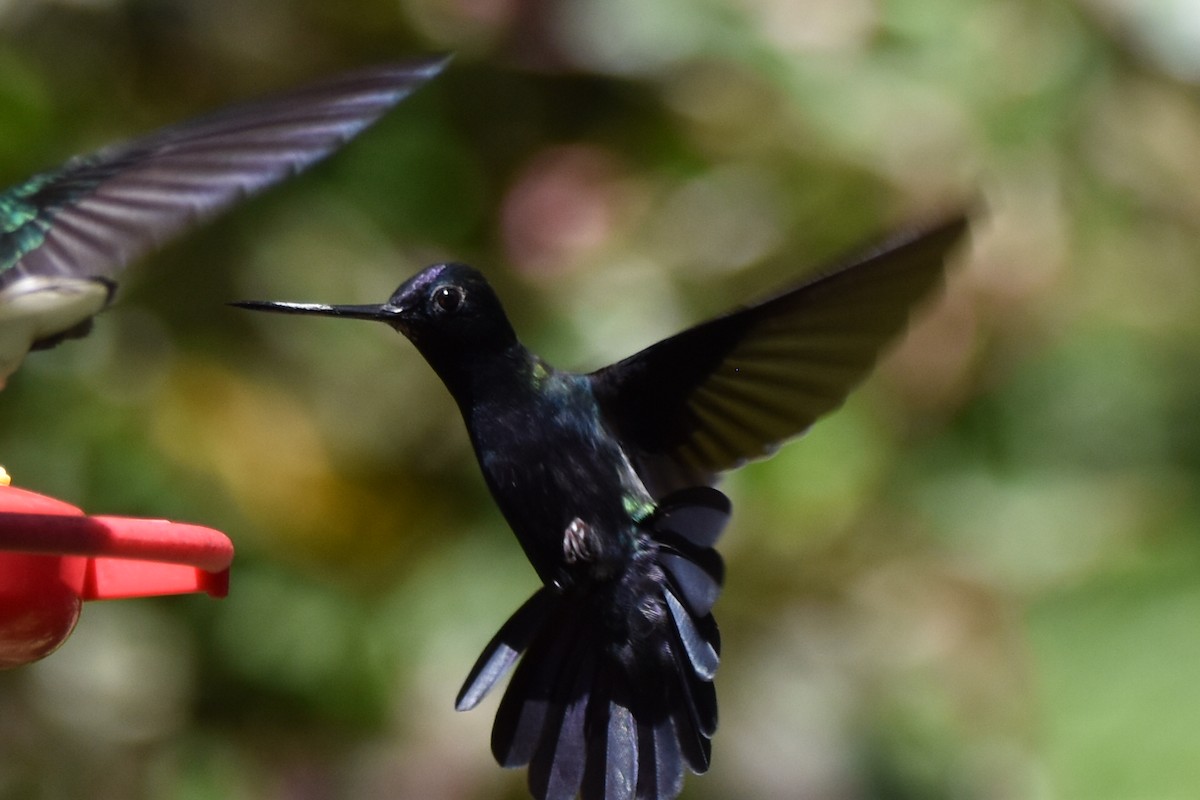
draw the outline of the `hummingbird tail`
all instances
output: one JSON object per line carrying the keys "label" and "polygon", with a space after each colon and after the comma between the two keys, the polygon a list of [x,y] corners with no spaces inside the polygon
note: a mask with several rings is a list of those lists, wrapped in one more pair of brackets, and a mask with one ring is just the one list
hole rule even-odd
{"label": "hummingbird tail", "polygon": [[579,794],[585,800],[671,800],[682,790],[685,766],[700,774],[708,769],[717,717],[716,696],[712,681],[719,661],[719,634],[710,609],[720,590],[724,566],[712,547],[729,516],[729,501],[717,490],[704,487],[680,491],[665,498],[642,526],[650,541],[619,576],[600,584],[580,585],[563,591],[543,586],[502,626],[478,659],[457,699],[458,710],[472,709],[520,659],[497,712],[492,735],[492,752],[503,767],[529,766],[529,788],[537,800],[569,800]]}

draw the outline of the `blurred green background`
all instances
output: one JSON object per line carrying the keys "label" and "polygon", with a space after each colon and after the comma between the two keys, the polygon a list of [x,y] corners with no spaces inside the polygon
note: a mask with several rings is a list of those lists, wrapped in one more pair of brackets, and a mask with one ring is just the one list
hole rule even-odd
{"label": "blurred green background", "polygon": [[445,49],[459,54],[447,72],[329,162],[139,264],[91,337],[32,357],[0,396],[0,460],[19,484],[106,514],[163,516],[221,527],[238,545],[231,596],[89,604],[74,638],[42,664],[0,674],[0,798],[522,798],[524,774],[496,768],[487,748],[495,697],[471,714],[454,713],[453,696],[480,648],[537,581],[484,491],[454,406],[413,348],[384,326],[245,314],[222,304],[246,297],[374,303],[426,263],[451,258],[477,264],[494,280],[526,342],[562,367],[592,369],[968,197],[982,208],[944,294],[848,405],[781,453],[728,479],[736,519],[723,544],[730,575],[717,611],[726,644],[717,684],[723,708],[710,775],[688,780],[683,798],[1193,798],[1200,787],[1200,504],[1195,487],[1200,466],[1200,104],[1200,27],[1194,3],[1125,0],[376,0],[0,0],[0,179],[9,184],[78,153],[229,102],[354,66]]}

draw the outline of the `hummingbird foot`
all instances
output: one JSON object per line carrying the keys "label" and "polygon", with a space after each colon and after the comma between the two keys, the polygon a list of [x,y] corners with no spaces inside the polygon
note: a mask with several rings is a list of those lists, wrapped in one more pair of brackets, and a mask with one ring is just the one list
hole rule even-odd
{"label": "hummingbird foot", "polygon": [[563,553],[565,562],[572,565],[582,562],[595,561],[599,554],[598,543],[591,526],[577,516],[570,523],[564,532],[563,545]]}

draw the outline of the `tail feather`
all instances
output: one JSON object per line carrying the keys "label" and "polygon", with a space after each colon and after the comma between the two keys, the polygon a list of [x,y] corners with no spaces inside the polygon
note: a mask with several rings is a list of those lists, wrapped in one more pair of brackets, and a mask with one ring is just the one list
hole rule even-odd
{"label": "tail feather", "polygon": [[655,515],[656,525],[660,531],[669,531],[682,536],[701,548],[712,548],[723,531],[731,512],[731,505],[727,497],[720,492],[708,486],[698,486],[677,491],[662,499]]}
{"label": "tail feather", "polygon": [[685,701],[674,707],[671,715],[684,761],[692,771],[699,774],[707,771],[711,758],[711,734],[703,731],[699,719],[699,713],[689,689],[687,677],[682,677],[679,688]]}
{"label": "tail feather", "polygon": [[638,770],[638,757],[636,725],[628,700],[622,698],[619,685],[614,685],[610,675],[602,672],[592,690],[598,701],[589,704],[587,761],[581,795],[583,800],[634,800]]}
{"label": "tail feather", "polygon": [[664,499],[654,515],[656,537],[662,546],[659,558],[678,594],[695,616],[703,617],[709,613],[720,592],[724,577],[723,561],[713,547],[731,512],[729,501],[722,493],[710,487],[695,487],[677,492]]}
{"label": "tail feather", "polygon": [[723,563],[714,550],[700,550],[696,548],[668,542],[660,554],[659,559],[679,597],[685,602],[692,614],[703,616],[709,613],[719,595],[723,581]]}
{"label": "tail feather", "polygon": [[498,708],[492,732],[492,753],[506,768],[529,764],[529,789],[537,800],[569,800],[580,793],[584,800],[672,800],[682,790],[685,768],[704,773],[711,760],[711,739],[717,724],[716,694],[712,683],[719,661],[720,639],[711,611],[724,573],[720,558],[711,547],[729,513],[729,503],[717,490],[704,487],[670,495],[642,526],[649,542],[617,577],[562,589],[542,587],[504,624],[479,657],[458,696],[457,707],[463,711],[476,705],[515,663],[516,668]]}
{"label": "tail feather", "polygon": [[668,589],[663,594],[674,624],[679,643],[687,656],[696,675],[703,680],[712,681],[719,663],[719,655],[712,643],[705,639],[689,614],[676,598],[673,592]]}
{"label": "tail feather", "polygon": [[[567,659],[568,652],[579,631],[573,626],[565,630],[567,635],[560,635],[554,624],[544,624],[517,667],[499,706],[492,733],[492,750],[497,762],[506,767],[522,766],[529,763],[534,757],[546,726],[546,721],[559,684],[580,667]],[[552,614],[546,622],[553,623],[560,614]]]}
{"label": "tail feather", "polygon": [[489,642],[473,667],[456,700],[456,710],[465,711],[475,707],[510,669],[524,651],[528,648],[534,637],[542,627],[552,608],[553,598],[549,590],[543,587],[526,601],[505,623]]}
{"label": "tail feather", "polygon": [[586,762],[585,719],[595,667],[595,659],[586,657],[585,653],[590,643],[578,636],[572,652],[568,654],[566,663],[578,664],[578,671],[574,674],[563,671],[556,676],[544,728],[537,750],[530,761],[529,786],[534,795],[545,800],[572,800],[581,789]]}
{"label": "tail feather", "polygon": [[[706,738],[711,738],[716,731],[718,720],[717,702],[715,688],[711,680],[705,680],[693,672],[681,671],[682,694],[695,721],[697,730]],[[694,622],[714,651],[719,653],[720,647],[715,620],[710,616]]]}
{"label": "tail feather", "polygon": [[653,800],[659,798],[674,798],[681,792],[684,776],[684,767],[680,747],[671,719],[667,717],[651,723],[639,725],[638,732],[640,764],[639,763],[637,800]]}

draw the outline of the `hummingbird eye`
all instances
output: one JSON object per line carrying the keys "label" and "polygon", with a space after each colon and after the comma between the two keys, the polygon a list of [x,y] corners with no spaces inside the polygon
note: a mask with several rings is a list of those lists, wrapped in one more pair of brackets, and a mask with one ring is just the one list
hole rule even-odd
{"label": "hummingbird eye", "polygon": [[465,291],[460,287],[452,285],[443,285],[434,289],[431,295],[431,301],[437,313],[453,313],[460,308],[465,299]]}

